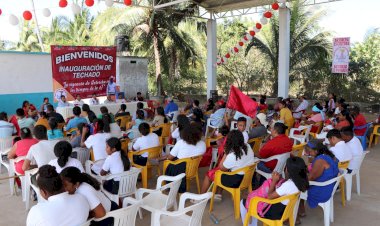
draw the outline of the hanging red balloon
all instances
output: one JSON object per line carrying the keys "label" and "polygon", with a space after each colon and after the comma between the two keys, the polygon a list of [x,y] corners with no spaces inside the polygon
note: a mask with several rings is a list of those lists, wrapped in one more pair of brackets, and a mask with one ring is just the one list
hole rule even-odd
{"label": "hanging red balloon", "polygon": [[261,29],[262,27],[263,26],[259,23],[256,23],[256,27],[257,29]]}
{"label": "hanging red balloon", "polygon": [[239,46],[243,46],[245,44],[243,42],[239,42]]}
{"label": "hanging red balloon", "polygon": [[32,13],[31,12],[27,10],[28,11],[24,11],[23,14],[23,18],[28,21],[32,19]]}
{"label": "hanging red balloon", "polygon": [[130,6],[132,5],[132,0],[124,0],[125,5]]}
{"label": "hanging red balloon", "polygon": [[227,53],[225,56],[227,59],[230,58],[230,53]]}
{"label": "hanging red balloon", "polygon": [[59,7],[64,8],[68,5],[68,4],[67,0],[60,0],[59,3]]}
{"label": "hanging red balloon", "polygon": [[246,36],[245,36],[242,38],[246,41],[248,41],[248,37]]}
{"label": "hanging red balloon", "polygon": [[88,7],[92,7],[94,4],[94,0],[86,0],[85,3]]}
{"label": "hanging red balloon", "polygon": [[279,4],[276,2],[272,4],[272,9],[274,10],[278,10],[279,8]]}
{"label": "hanging red balloon", "polygon": [[264,14],[264,18],[265,17],[269,19],[272,17],[272,13],[268,11],[269,12],[265,12]]}
{"label": "hanging red balloon", "polygon": [[221,63],[224,63],[224,58],[221,58]]}
{"label": "hanging red balloon", "polygon": [[2,14],[2,10],[0,8],[0,16]]}
{"label": "hanging red balloon", "polygon": [[249,32],[251,36],[255,36],[255,32],[253,31],[249,31]]}
{"label": "hanging red balloon", "polygon": [[239,49],[236,47],[234,47],[234,52],[237,53],[239,52]]}

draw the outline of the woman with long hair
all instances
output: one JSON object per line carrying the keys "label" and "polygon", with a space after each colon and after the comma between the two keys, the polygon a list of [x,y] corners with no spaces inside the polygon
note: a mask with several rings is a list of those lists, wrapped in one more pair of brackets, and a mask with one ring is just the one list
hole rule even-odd
{"label": "woman with long hair", "polygon": [[54,153],[57,158],[50,161],[49,164],[55,167],[57,172],[60,173],[64,168],[73,166],[74,167],[78,168],[81,172],[85,172],[84,171],[83,167],[80,161],[76,159],[71,157],[72,152],[72,148],[71,144],[67,141],[59,141],[54,147]]}
{"label": "woman with long hair", "polygon": [[354,126],[354,124],[350,114],[348,110],[344,110],[340,112],[337,117],[338,118],[338,122],[335,126],[334,128],[339,130],[345,127],[349,127],[353,128]]}
{"label": "woman with long hair", "polygon": [[48,121],[50,129],[48,130],[47,131],[48,140],[62,139],[64,136],[64,135],[61,129],[58,129],[58,123],[56,119],[57,118],[51,117]]}
{"label": "woman with long hair", "polygon": [[180,139],[181,140],[180,132],[181,134],[181,132],[185,127],[190,125],[190,122],[187,116],[185,115],[178,115],[177,120],[177,128],[173,131],[171,135],[173,139],[176,139],[177,143]]}
{"label": "woman with long hair", "polygon": [[168,120],[165,114],[164,109],[164,108],[160,106],[160,107],[157,108],[157,113],[154,118],[151,124],[154,127],[159,126],[163,124],[168,122]]}

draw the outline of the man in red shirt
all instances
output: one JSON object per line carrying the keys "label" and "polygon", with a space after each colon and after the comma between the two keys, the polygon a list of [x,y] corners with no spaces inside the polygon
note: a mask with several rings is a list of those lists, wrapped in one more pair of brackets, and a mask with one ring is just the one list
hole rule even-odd
{"label": "man in red shirt", "polygon": [[[293,141],[288,137],[285,134],[287,127],[282,123],[276,123],[271,131],[271,133],[273,139],[269,141],[260,149],[258,158],[269,158],[269,157],[289,152],[291,152],[293,144]],[[259,169],[265,171],[263,172],[271,173],[274,169],[277,163],[277,160],[273,160],[265,163],[264,165],[261,161],[258,166]]]}
{"label": "man in red shirt", "polygon": [[[354,119],[354,132],[356,136],[361,136],[365,135],[366,129],[365,125],[367,124],[365,117],[361,114],[360,113],[360,109],[358,106],[354,106],[354,107],[352,110],[352,116]],[[359,129],[355,129],[359,127],[361,128]]]}

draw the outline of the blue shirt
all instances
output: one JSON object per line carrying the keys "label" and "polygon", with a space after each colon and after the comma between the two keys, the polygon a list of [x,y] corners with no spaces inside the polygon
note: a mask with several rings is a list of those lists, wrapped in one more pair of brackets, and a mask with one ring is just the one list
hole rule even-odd
{"label": "blue shirt", "polygon": [[[139,125],[145,122],[145,120],[140,119],[136,119],[135,121],[135,125],[133,125],[131,129],[138,129]],[[128,134],[128,136],[130,139],[134,139],[135,138],[135,134],[134,136],[133,132],[132,132]]]}
{"label": "blue shirt", "polygon": [[66,129],[67,131],[73,128],[77,128],[80,123],[87,123],[87,120],[86,119],[82,117],[77,117],[77,116],[75,117],[69,121],[66,127]]}
{"label": "blue shirt", "polygon": [[224,108],[220,108],[222,109],[219,109],[214,113],[210,115],[210,122],[212,126],[222,127],[221,126],[223,125],[224,119],[224,115],[226,111],[226,109]]}
{"label": "blue shirt", "polygon": [[169,114],[173,112],[178,111],[178,105],[172,101],[168,103],[164,110],[165,114]]}
{"label": "blue shirt", "polygon": [[62,131],[63,130],[57,129],[53,129],[55,130],[48,130],[47,132],[48,140],[60,139],[64,137],[64,135]]}

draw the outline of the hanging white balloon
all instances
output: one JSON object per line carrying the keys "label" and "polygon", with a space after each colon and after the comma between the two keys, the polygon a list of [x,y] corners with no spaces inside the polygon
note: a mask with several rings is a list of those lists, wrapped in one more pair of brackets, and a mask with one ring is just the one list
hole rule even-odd
{"label": "hanging white balloon", "polygon": [[48,8],[44,8],[42,11],[43,16],[48,17],[50,17],[51,13],[50,9]]}
{"label": "hanging white balloon", "polygon": [[286,0],[278,0],[279,3],[286,3]]}
{"label": "hanging white balloon", "polygon": [[243,47],[239,45],[235,46],[240,50],[242,50]]}
{"label": "hanging white balloon", "polygon": [[19,21],[19,20],[15,15],[11,14],[9,17],[9,23],[14,26],[18,25]]}
{"label": "hanging white balloon", "polygon": [[108,7],[112,7],[114,3],[113,0],[105,0],[105,5]]}
{"label": "hanging white balloon", "polygon": [[81,11],[81,9],[79,5],[74,3],[74,5],[73,3],[71,9],[72,7],[72,11],[74,14],[75,15],[79,14]]}
{"label": "hanging white balloon", "polygon": [[266,25],[268,23],[268,19],[267,18],[263,16],[260,20],[260,21],[262,25]]}
{"label": "hanging white balloon", "polygon": [[249,33],[246,35],[249,41],[251,41],[253,38],[253,36]]}
{"label": "hanging white balloon", "polygon": [[261,30],[255,27],[253,27],[253,30],[256,34]]}

